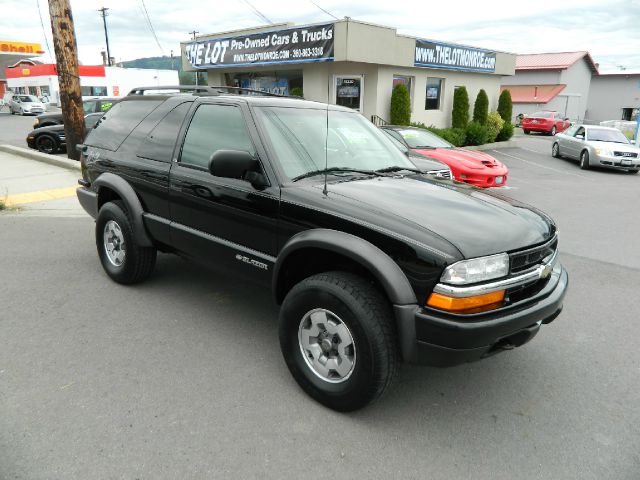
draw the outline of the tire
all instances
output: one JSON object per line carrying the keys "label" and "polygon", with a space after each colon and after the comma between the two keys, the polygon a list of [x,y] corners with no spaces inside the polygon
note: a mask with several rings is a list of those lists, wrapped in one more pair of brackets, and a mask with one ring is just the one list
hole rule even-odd
{"label": "tire", "polygon": [[561,158],[560,149],[559,151],[559,146],[558,142],[554,142],[552,146],[552,156],[555,158]]}
{"label": "tire", "polygon": [[14,110],[10,108],[10,111],[11,115],[15,115],[15,111]]}
{"label": "tire", "polygon": [[523,133],[527,135],[531,134],[530,133],[530,131],[528,130],[523,129]]}
{"label": "tire", "polygon": [[587,150],[583,150],[581,153],[580,158],[580,168],[584,170],[588,170],[590,168],[589,161],[589,154]]}
{"label": "tire", "polygon": [[[124,284],[131,284],[140,282],[150,276],[155,266],[157,252],[154,247],[141,247],[136,243],[129,214],[121,201],[107,202],[100,208],[96,222],[96,245],[101,263],[108,276],[117,283]],[[110,255],[107,250],[108,244],[114,252]]]}
{"label": "tire", "polygon": [[638,169],[631,169],[630,171],[629,169],[629,173],[633,174],[637,174],[640,170]]}
{"label": "tire", "polygon": [[37,150],[43,153],[51,154],[56,153],[59,149],[59,145],[58,141],[54,138],[48,135],[39,135],[35,142],[35,145]]}
{"label": "tire", "polygon": [[[285,298],[280,313],[279,333],[281,350],[289,370],[302,389],[318,402],[332,409],[344,412],[357,410],[378,399],[390,386],[398,371],[400,361],[392,311],[389,302],[369,283],[360,277],[351,273],[334,271],[314,275],[295,285]],[[314,353],[320,358],[332,360],[335,366],[345,365],[342,371],[324,368],[328,373],[320,371],[322,362],[314,362]],[[313,336],[314,329],[326,338],[318,343],[318,335]],[[340,345],[346,344],[341,353]],[[331,326],[323,329],[319,325]]]}
{"label": "tire", "polygon": [[555,126],[553,126],[550,132],[551,137],[552,136],[555,136],[557,132],[557,130]]}

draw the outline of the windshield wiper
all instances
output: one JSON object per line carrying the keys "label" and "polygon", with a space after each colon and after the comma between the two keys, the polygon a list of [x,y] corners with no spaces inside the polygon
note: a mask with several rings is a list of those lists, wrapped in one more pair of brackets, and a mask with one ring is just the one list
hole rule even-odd
{"label": "windshield wiper", "polygon": [[[428,145],[418,145],[410,148],[430,149],[434,149],[439,148],[437,147],[436,147]],[[440,147],[441,148],[447,148],[445,147]]]}
{"label": "windshield wiper", "polygon": [[377,173],[388,173],[402,171],[408,171],[420,174],[424,172],[415,168],[398,166],[391,166],[389,167],[384,168],[380,169],[374,171]]}
{"label": "windshield wiper", "polygon": [[377,176],[383,176],[376,171],[368,170],[364,170],[345,167],[332,167],[325,169],[310,171],[290,179],[294,182],[306,178],[326,173],[345,172],[350,172],[363,174]]}

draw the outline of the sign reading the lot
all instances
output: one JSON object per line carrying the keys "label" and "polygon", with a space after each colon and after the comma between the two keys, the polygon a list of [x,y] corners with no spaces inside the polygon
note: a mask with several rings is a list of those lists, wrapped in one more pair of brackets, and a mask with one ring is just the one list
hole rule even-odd
{"label": "sign reading the lot", "polygon": [[286,29],[262,33],[191,42],[185,45],[185,57],[192,67],[200,69],[247,65],[274,64],[301,62],[328,61],[333,60],[334,50],[334,24],[329,24]]}
{"label": "sign reading the lot", "polygon": [[495,72],[496,52],[481,49],[451,45],[426,40],[416,39],[414,66],[423,67],[441,68],[459,70],[485,72]]}

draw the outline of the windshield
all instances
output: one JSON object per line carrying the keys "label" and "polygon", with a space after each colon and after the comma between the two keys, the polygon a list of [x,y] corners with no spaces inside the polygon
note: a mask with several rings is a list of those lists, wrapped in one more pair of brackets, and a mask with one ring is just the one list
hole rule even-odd
{"label": "windshield", "polygon": [[400,134],[411,148],[453,148],[454,146],[440,137],[426,130],[416,129],[407,129],[398,131]]}
{"label": "windshield", "polygon": [[415,166],[376,127],[357,112],[328,111],[324,110],[276,107],[260,107],[256,109],[258,118],[264,125],[278,160],[286,176],[290,179],[298,178],[308,173],[325,169],[325,161],[327,168],[374,171],[396,166],[415,170]]}
{"label": "windshield", "polygon": [[625,144],[629,144],[628,138],[618,130],[612,129],[592,128],[587,129],[587,139],[590,141],[599,141],[621,143]]}
{"label": "windshield", "polygon": [[550,112],[536,112],[530,115],[529,116],[529,117],[534,118],[550,118],[552,117],[552,113]]}
{"label": "windshield", "polygon": [[21,102],[25,102],[29,103],[38,102],[38,100],[36,97],[29,95],[19,95],[18,98],[19,98]]}

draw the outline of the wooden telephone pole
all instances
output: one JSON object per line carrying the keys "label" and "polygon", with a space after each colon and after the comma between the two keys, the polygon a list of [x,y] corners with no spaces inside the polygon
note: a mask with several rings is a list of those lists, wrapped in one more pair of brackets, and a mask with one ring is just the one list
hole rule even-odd
{"label": "wooden telephone pole", "polygon": [[78,160],[80,155],[75,146],[83,143],[85,131],[84,124],[84,115],[80,85],[77,50],[77,45],[71,8],[69,0],[49,0],[49,8],[57,66],[61,107],[66,136],[67,156],[72,159]]}

